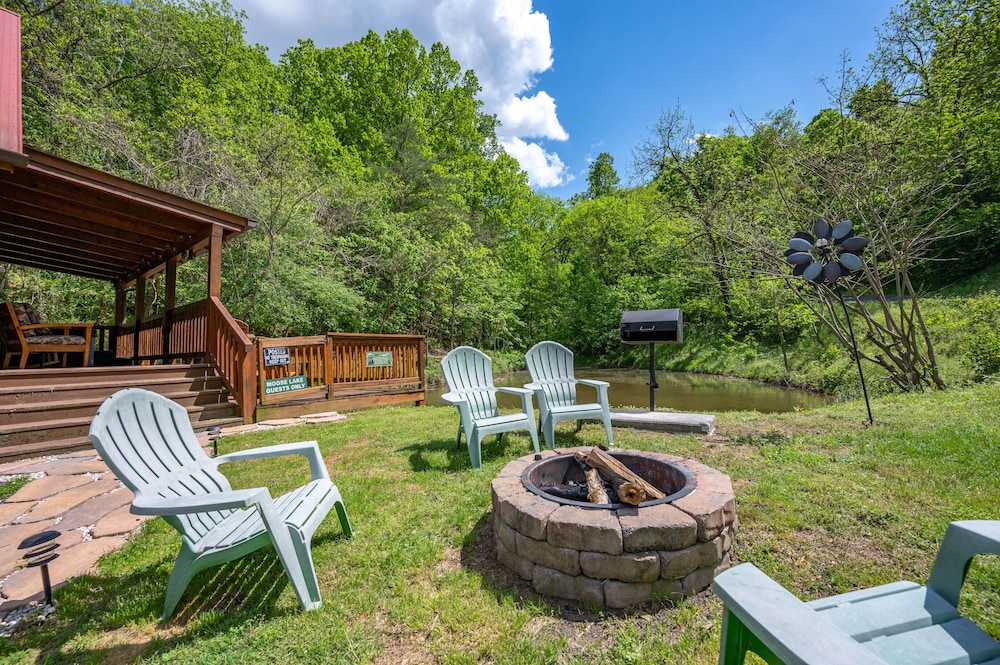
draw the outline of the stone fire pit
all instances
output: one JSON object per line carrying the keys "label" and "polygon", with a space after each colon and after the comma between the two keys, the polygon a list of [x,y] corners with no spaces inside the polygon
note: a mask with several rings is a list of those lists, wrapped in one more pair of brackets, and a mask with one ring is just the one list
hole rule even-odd
{"label": "stone fire pit", "polygon": [[[510,462],[492,482],[493,522],[498,560],[531,584],[535,591],[543,595],[611,608],[625,608],[655,599],[672,600],[695,594],[709,587],[715,575],[731,565],[733,541],[738,528],[735,499],[729,476],[695,461],[658,453],[621,451],[631,456],[641,456],[686,470],[693,478],[694,490],[661,486],[661,490],[681,497],[668,502],[647,502],[637,507],[616,504],[603,508],[587,507],[529,490],[522,480],[522,473],[536,461],[533,454]],[[543,458],[590,449],[582,448],[542,452]]]}

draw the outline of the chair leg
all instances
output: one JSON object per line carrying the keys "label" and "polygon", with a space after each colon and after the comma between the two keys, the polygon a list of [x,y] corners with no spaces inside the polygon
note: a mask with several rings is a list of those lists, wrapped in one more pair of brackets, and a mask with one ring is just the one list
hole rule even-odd
{"label": "chair leg", "polygon": [[480,438],[478,432],[474,432],[471,437],[467,432],[466,434],[466,438],[471,461],[473,469],[481,470],[481,451]]}
{"label": "chair leg", "polygon": [[[288,531],[294,552],[295,561],[303,584],[302,590],[295,589],[301,603],[306,611],[319,608],[323,604],[313,562],[311,556],[311,537],[301,531],[293,525],[288,525]],[[286,572],[295,587],[295,577],[286,567]]]}
{"label": "chair leg", "polygon": [[460,422],[458,429],[456,440],[456,448],[459,448],[461,444],[461,439],[463,431],[463,428]]}
{"label": "chair leg", "polygon": [[195,565],[198,557],[184,546],[182,546],[169,579],[163,611],[160,618],[161,622],[169,619],[191,580],[200,569]]}
{"label": "chair leg", "polygon": [[10,352],[4,352],[4,358],[3,362],[2,369],[8,369],[10,364],[11,359],[14,354]]}
{"label": "chair leg", "polygon": [[609,448],[614,446],[610,416],[606,415],[603,419],[604,427],[605,427],[608,444]]}
{"label": "chair leg", "polygon": [[343,501],[338,500],[334,505],[336,511],[343,530],[346,536],[350,537],[354,534]]}
{"label": "chair leg", "polygon": [[546,419],[543,426],[544,428],[544,438],[546,447],[550,449],[554,449],[554,420],[550,414]]}
{"label": "chair leg", "polygon": [[528,427],[527,429],[531,438],[532,443],[535,454],[540,453],[540,449],[539,445],[538,436],[533,427]]}
{"label": "chair leg", "polygon": [[579,433],[582,429],[582,427],[584,422],[582,419],[575,422],[577,423],[576,432]]}

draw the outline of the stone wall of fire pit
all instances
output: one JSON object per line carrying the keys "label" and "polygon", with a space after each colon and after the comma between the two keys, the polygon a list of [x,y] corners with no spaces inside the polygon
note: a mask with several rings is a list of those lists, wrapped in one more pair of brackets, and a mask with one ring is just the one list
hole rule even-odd
{"label": "stone wall of fire pit", "polygon": [[[493,525],[498,560],[531,584],[534,590],[543,595],[611,608],[625,608],[656,599],[669,601],[695,594],[709,587],[715,575],[732,564],[732,546],[738,527],[734,493],[728,476],[695,461],[657,453],[641,453],[689,469],[697,480],[695,491],[671,503],[637,507],[628,506],[613,510],[563,505],[527,490],[520,475],[535,460],[532,454],[509,463],[492,482]],[[543,451],[543,457],[577,450]]]}

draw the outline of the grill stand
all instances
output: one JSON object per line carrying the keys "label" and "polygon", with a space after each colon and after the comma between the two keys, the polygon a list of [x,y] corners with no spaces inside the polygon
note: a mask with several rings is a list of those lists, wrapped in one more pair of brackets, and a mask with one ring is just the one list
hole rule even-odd
{"label": "grill stand", "polygon": [[655,390],[658,389],[658,384],[656,380],[655,367],[655,344],[651,341],[649,344],[649,380],[646,385],[649,385],[649,411],[651,412],[655,411]]}

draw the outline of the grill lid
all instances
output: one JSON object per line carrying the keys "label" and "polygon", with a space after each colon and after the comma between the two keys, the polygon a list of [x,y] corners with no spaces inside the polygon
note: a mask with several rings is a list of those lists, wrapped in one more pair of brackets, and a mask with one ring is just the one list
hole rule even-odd
{"label": "grill lid", "polygon": [[628,344],[641,344],[653,342],[679,343],[683,342],[683,315],[680,309],[669,309],[629,311],[623,313],[620,324],[621,342]]}

